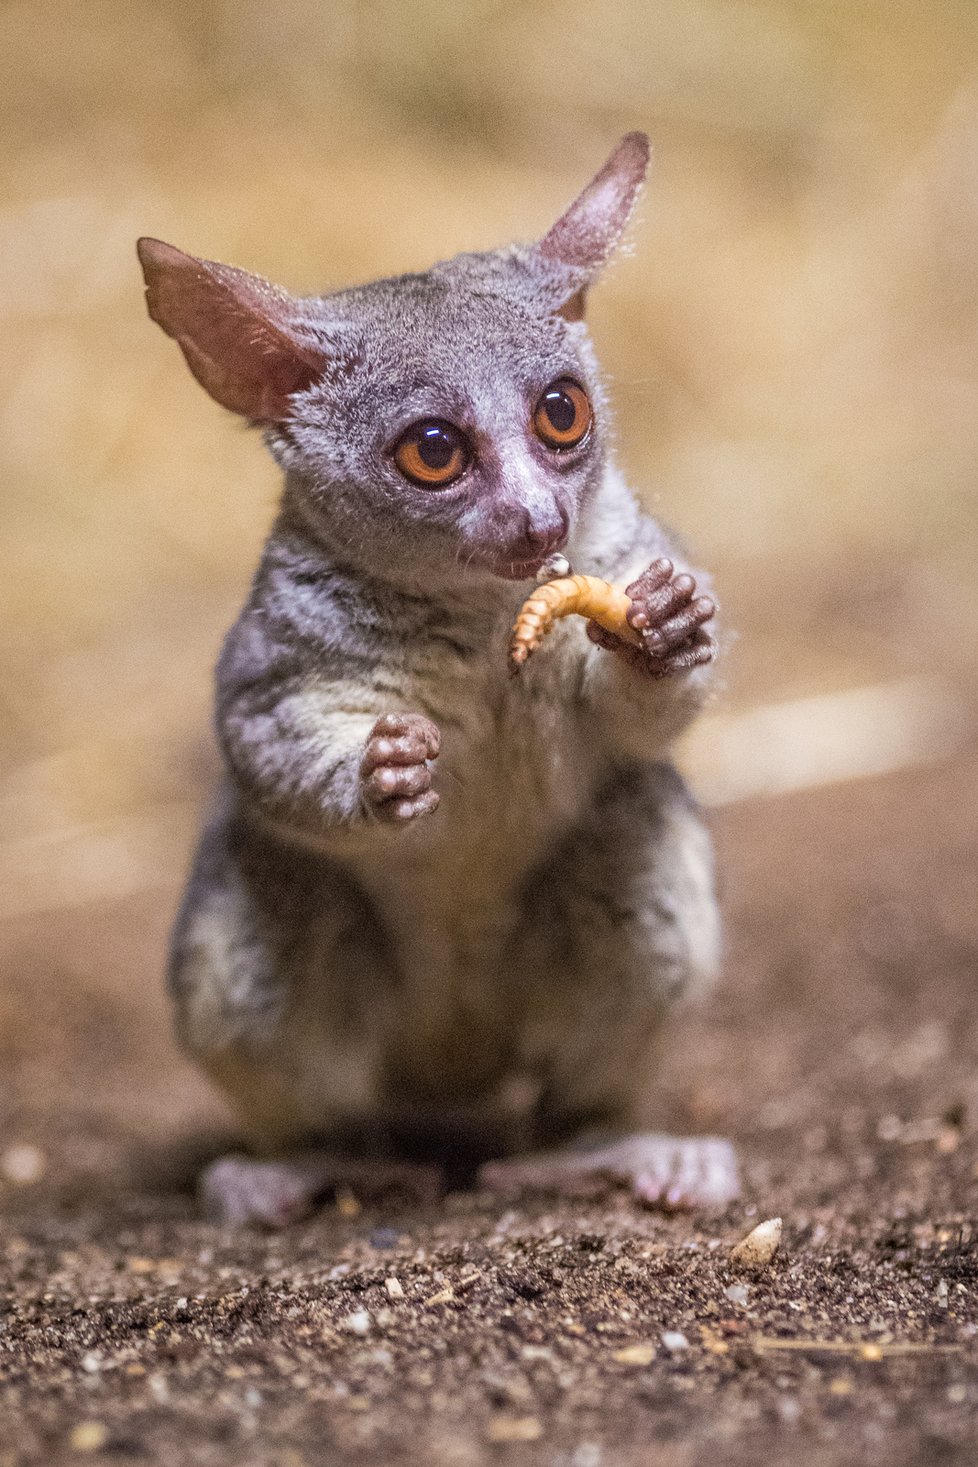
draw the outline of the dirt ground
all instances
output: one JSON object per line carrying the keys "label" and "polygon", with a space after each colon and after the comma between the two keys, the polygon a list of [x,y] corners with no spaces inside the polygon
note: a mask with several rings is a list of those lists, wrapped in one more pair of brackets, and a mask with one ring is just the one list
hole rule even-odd
{"label": "dirt ground", "polygon": [[[745,1198],[722,1215],[688,1217],[641,1211],[622,1198],[560,1207],[543,1198],[511,1208],[471,1193],[419,1212],[393,1197],[365,1208],[348,1195],[284,1235],[236,1234],[200,1220],[190,1186],[195,1167],[227,1142],[227,1122],[170,1048],[157,973],[173,890],[4,926],[3,1137],[0,1225],[0,1465],[73,1462],[242,1464],[539,1462],[584,1467],[639,1463],[973,1463],[978,1432],[978,1116],[975,863],[978,753],[949,766],[733,807],[715,817],[731,940],[726,975],[715,1001],[672,1025],[663,1075],[663,1123],[731,1134],[743,1153]],[[754,1272],[731,1264],[728,1249],[754,1221],[783,1216],[784,1247],[772,1266]],[[153,992],[132,993],[135,971]]]}
{"label": "dirt ground", "polygon": [[[493,0],[284,0],[9,0],[0,10],[0,484],[0,1465],[284,1467],[378,1463],[579,1467],[973,1463],[978,1426],[977,747],[929,768],[715,809],[731,951],[716,998],[672,1023],[663,1051],[662,1126],[730,1134],[744,1160],[744,1200],[721,1216],[666,1217],[613,1197],[570,1208],[455,1194],[431,1211],[345,1196],[284,1236],[226,1232],[199,1219],[192,1178],[234,1139],[233,1120],[173,1047],[160,979],[167,928],[211,776],[210,673],[221,635],[239,608],[278,491],[271,461],[198,390],[171,343],[146,320],[133,242],[144,233],[316,293],[545,230],[627,129],[652,133],[656,167],[629,244],[588,308],[597,349],[614,389],[623,467],[650,509],[677,527],[713,573],[733,643],[719,722],[795,700],[916,684],[903,703],[823,704],[792,727],[838,736],[855,766],[910,731],[891,768],[932,752],[949,695],[973,702],[977,640],[975,490],[978,455],[978,9],[973,0],[896,0],[875,7],[828,0],[565,0],[560,9]],[[788,744],[740,739],[725,776],[710,742],[698,767],[707,799],[735,798]],[[753,1222],[783,1216],[782,1254],[761,1274],[733,1268],[728,1250]]]}

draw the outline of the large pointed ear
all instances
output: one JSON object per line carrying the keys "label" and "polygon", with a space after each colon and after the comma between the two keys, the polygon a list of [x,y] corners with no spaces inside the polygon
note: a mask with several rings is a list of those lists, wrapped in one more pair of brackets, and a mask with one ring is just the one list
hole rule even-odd
{"label": "large pointed ear", "polygon": [[300,303],[283,290],[254,275],[226,265],[196,258],[156,239],[141,238],[136,246],[144,274],[149,315],[180,347],[195,378],[219,404],[256,422],[279,422],[287,415],[291,395],[309,386],[326,368],[328,360],[324,345],[308,321],[304,321]]}
{"label": "large pointed ear", "polygon": [[647,173],[650,155],[649,138],[642,132],[633,132],[624,136],[606,163],[540,242],[536,250],[543,261],[564,268],[567,284],[567,296],[560,308],[560,314],[571,320],[581,319],[586,288],[603,267],[622,236]]}

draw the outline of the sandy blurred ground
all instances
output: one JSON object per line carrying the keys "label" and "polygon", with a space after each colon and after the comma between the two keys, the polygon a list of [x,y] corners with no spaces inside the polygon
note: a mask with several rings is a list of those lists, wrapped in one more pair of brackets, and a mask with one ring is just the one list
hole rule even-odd
{"label": "sandy blurred ground", "polygon": [[968,712],[977,630],[974,487],[978,448],[978,10],[972,1],[674,0],[547,4],[481,0],[361,3],[65,0],[58,4],[8,2],[0,10],[0,470],[0,918],[17,939],[19,985],[60,914],[139,894],[136,937],[105,916],[87,953],[73,946],[66,982],[139,984],[132,1011],[155,1025],[161,939],[215,763],[209,732],[209,669],[250,575],[276,496],[275,474],[258,441],[203,397],[173,347],[145,318],[132,242],[145,232],[313,292],[543,231],[629,127],[651,132],[657,157],[632,246],[592,301],[592,328],[616,388],[622,460],[648,504],[679,527],[716,575],[728,619],[738,628],[723,715],[884,685],[883,702],[795,703],[786,728],[802,742],[813,720],[845,747],[875,744],[874,729],[901,725],[911,762]]}

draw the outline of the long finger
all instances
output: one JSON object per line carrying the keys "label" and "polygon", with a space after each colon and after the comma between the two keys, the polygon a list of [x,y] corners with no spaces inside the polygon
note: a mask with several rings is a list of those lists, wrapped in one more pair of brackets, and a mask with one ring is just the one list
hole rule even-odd
{"label": "long finger", "polygon": [[664,656],[687,641],[693,632],[714,616],[716,608],[712,598],[700,597],[667,620],[642,632],[643,645],[652,656]]}
{"label": "long finger", "polygon": [[428,755],[428,744],[418,731],[413,730],[398,736],[373,736],[368,743],[361,762],[360,770],[362,775],[366,776],[382,765],[410,765],[423,763]]}
{"label": "long finger", "polygon": [[691,601],[696,588],[695,580],[691,575],[683,573],[651,592],[634,598],[628,616],[629,623],[638,630],[642,631],[647,627],[658,626]]}

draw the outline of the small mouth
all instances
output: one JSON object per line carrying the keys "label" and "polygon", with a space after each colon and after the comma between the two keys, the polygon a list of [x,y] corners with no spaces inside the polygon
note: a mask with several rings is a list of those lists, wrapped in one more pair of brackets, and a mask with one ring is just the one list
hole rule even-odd
{"label": "small mouth", "polygon": [[471,555],[464,561],[466,566],[487,572],[499,578],[511,581],[519,581],[533,578],[550,557],[542,556],[529,561],[508,561],[488,555]]}
{"label": "small mouth", "polygon": [[495,574],[507,580],[518,581],[534,578],[550,557],[546,556],[525,562],[513,562],[493,567]]}
{"label": "small mouth", "polygon": [[557,551],[552,549],[546,554],[527,561],[509,561],[488,557],[473,557],[469,563],[489,572],[499,578],[516,582],[535,578],[540,570],[553,558]]}

